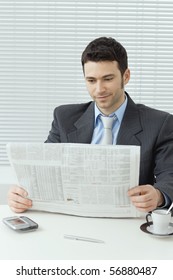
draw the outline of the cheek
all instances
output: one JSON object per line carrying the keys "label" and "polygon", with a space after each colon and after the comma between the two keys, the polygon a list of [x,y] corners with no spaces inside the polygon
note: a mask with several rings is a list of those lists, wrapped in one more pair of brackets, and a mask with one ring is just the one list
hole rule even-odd
{"label": "cheek", "polygon": [[87,84],[87,89],[90,95],[93,95],[94,91],[94,86],[88,85]]}
{"label": "cheek", "polygon": [[123,80],[119,81],[118,83],[114,83],[114,85],[112,85],[112,90],[114,91],[118,91],[122,89],[123,87]]}

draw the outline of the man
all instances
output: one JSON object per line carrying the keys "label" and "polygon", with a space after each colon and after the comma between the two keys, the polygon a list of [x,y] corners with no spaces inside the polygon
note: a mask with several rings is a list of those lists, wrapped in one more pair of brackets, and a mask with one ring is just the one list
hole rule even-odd
{"label": "man", "polygon": [[[134,186],[128,191],[128,195],[135,207],[139,210],[145,212],[151,211],[158,207],[169,207],[173,199],[173,116],[168,113],[150,108],[140,104],[135,104],[130,97],[124,90],[125,85],[129,82],[130,76],[130,71],[128,67],[128,62],[126,50],[121,44],[112,38],[100,37],[89,43],[84,51],[81,58],[83,70],[87,88],[90,95],[94,101],[84,104],[77,104],[65,105],[57,107],[54,112],[54,118],[51,130],[46,141],[48,143],[58,143],[62,142],[77,143],[86,143],[97,144],[101,143],[103,135],[103,125],[101,115],[105,117],[108,116],[114,118],[112,129],[112,144],[125,145],[136,145],[141,147],[140,173],[139,186]],[[16,212],[23,212],[32,206],[32,201],[28,199],[26,191],[18,186],[13,186],[8,195],[8,201],[11,208]]]}

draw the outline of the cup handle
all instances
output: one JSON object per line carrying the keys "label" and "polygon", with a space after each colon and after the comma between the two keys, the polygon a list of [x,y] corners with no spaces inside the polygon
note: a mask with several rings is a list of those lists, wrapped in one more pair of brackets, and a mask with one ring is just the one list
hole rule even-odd
{"label": "cup handle", "polygon": [[146,220],[148,225],[150,225],[150,224],[152,221],[151,214],[150,213],[146,215]]}

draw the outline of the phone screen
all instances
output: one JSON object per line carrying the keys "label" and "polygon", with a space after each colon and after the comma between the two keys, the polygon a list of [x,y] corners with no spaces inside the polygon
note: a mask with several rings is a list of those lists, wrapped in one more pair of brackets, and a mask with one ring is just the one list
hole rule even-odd
{"label": "phone screen", "polygon": [[20,225],[25,224],[27,223],[23,220],[19,218],[15,218],[17,219],[13,219],[9,220],[9,224],[10,223],[13,225]]}

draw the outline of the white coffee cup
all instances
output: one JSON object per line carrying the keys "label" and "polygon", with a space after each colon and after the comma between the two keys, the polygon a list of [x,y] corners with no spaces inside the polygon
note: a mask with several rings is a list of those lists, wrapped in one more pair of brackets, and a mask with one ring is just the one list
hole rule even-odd
{"label": "white coffee cup", "polygon": [[152,227],[153,233],[158,234],[168,234],[168,230],[169,224],[171,220],[171,215],[170,211],[167,215],[167,210],[163,209],[157,209],[153,211],[151,211],[153,212],[146,215],[146,220],[149,226],[151,226],[151,222],[153,223]]}

